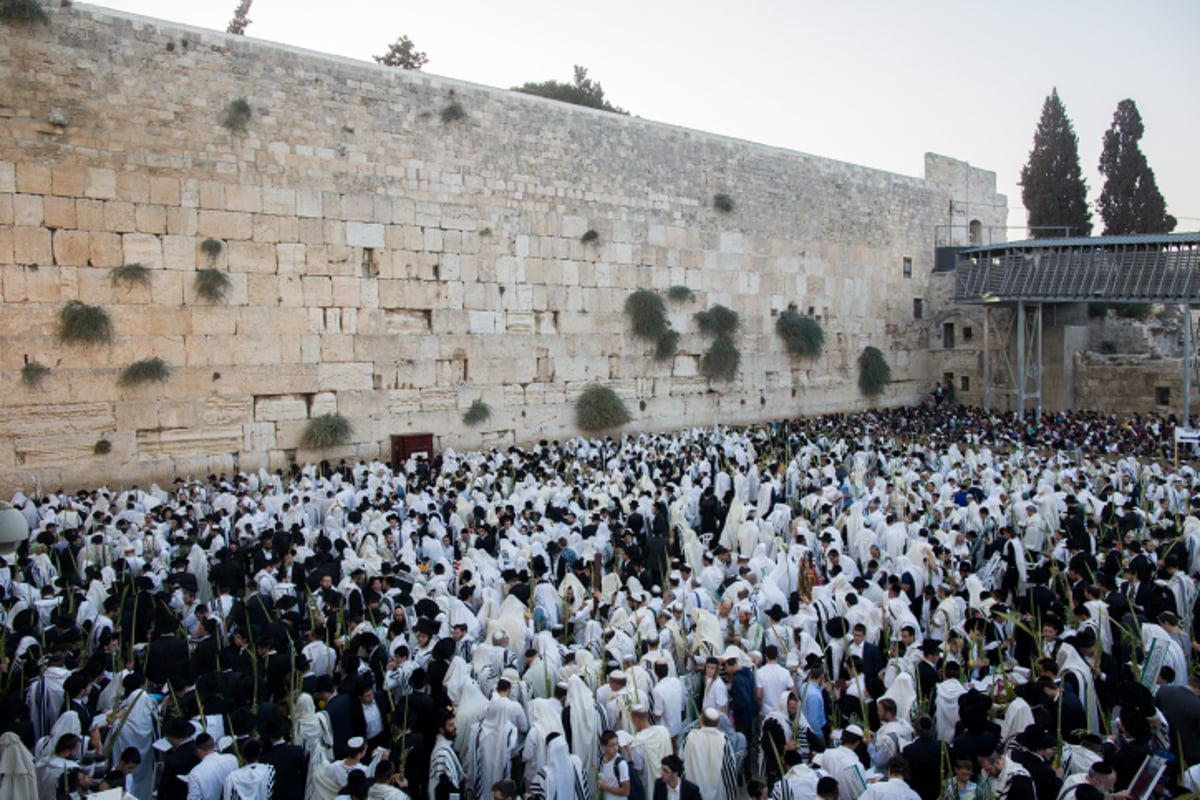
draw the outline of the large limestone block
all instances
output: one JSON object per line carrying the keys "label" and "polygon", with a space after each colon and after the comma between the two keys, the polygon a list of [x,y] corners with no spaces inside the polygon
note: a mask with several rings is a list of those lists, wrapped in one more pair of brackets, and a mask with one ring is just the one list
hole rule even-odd
{"label": "large limestone block", "polygon": [[97,434],[113,429],[115,424],[114,407],[109,403],[82,402],[76,403],[49,404],[36,406],[0,406],[0,428],[11,436],[42,437],[77,434]]}
{"label": "large limestone block", "polygon": [[452,411],[457,409],[458,403],[458,390],[454,388],[428,387],[420,391],[420,407],[422,411]]}
{"label": "large limestone block", "polygon": [[274,244],[263,242],[233,241],[228,244],[228,263],[231,270],[241,272],[268,274],[273,274],[277,271],[276,248]]}
{"label": "large limestone block", "polygon": [[230,397],[209,396],[200,401],[200,421],[205,426],[225,426],[249,423],[252,419],[254,404],[254,398],[244,396]]}
{"label": "large limestone block", "polygon": [[122,247],[125,263],[141,263],[147,267],[154,269],[160,269],[164,266],[162,243],[160,237],[148,234],[129,233],[122,236]]}
{"label": "large limestone block", "polygon": [[264,422],[260,423],[248,423],[243,426],[243,449],[248,451],[259,452],[270,450],[277,446],[277,439],[276,435],[277,427],[274,422]]}
{"label": "large limestone block", "polygon": [[324,391],[355,390],[365,390],[372,389],[374,372],[372,364],[368,363],[323,363],[318,365],[318,389]]}
{"label": "large limestone block", "polygon": [[156,431],[139,431],[136,438],[138,455],[142,457],[152,458],[185,454],[192,456],[205,456],[236,452],[241,449],[243,440],[242,426],[237,425],[198,428],[194,429],[167,429]]}
{"label": "large limestone block", "polygon": [[53,264],[51,232],[45,228],[37,227],[14,227],[12,235],[13,239],[13,258],[16,264],[43,265]]}
{"label": "large limestone block", "polygon": [[275,422],[283,420],[300,420],[308,418],[309,414],[308,403],[305,397],[292,395],[268,395],[254,397],[254,422]]}
{"label": "large limestone block", "polygon": [[201,209],[198,215],[197,233],[202,237],[210,237],[225,240],[248,240],[252,238],[253,227],[251,214],[247,212],[234,212],[207,210]]}

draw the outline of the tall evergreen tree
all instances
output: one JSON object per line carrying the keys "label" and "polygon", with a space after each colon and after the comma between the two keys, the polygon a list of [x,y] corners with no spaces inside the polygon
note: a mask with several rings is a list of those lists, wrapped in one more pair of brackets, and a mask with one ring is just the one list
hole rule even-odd
{"label": "tall evergreen tree", "polygon": [[[1055,89],[1045,100],[1027,164],[1021,170],[1022,201],[1028,211],[1028,224],[1034,238],[1063,236],[1061,228],[1067,225],[1070,236],[1089,236],[1093,228],[1087,199],[1087,187],[1082,175],[1078,152],[1078,140],[1064,106]],[[1061,230],[1038,229],[1057,225]]]}
{"label": "tall evergreen tree", "polygon": [[1147,233],[1166,233],[1174,230],[1177,220],[1167,212],[1165,200],[1157,186],[1155,176],[1138,144],[1144,132],[1143,123],[1134,100],[1126,99],[1119,103],[1109,130],[1105,134],[1099,165],[1099,172],[1106,177],[1096,208],[1104,222],[1106,235],[1117,235]]}

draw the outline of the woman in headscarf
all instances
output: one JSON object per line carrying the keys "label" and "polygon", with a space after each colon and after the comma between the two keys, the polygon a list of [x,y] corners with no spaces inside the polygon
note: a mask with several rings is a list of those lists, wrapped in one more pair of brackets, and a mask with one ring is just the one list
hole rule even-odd
{"label": "woman in headscarf", "polygon": [[484,798],[493,784],[510,776],[511,770],[511,760],[517,746],[518,734],[516,727],[508,718],[509,700],[498,697],[489,702],[484,719],[472,726],[468,743],[466,767],[474,797]]}
{"label": "woman in headscarf", "polygon": [[548,699],[533,699],[528,707],[529,728],[522,751],[522,758],[526,766],[526,774],[536,774],[545,762],[549,737],[554,734],[565,736],[562,720],[555,701]]}
{"label": "woman in headscarf", "polygon": [[526,795],[527,800],[590,800],[591,795],[581,760],[569,752],[565,739],[561,734],[553,733],[548,743],[546,763],[536,774],[530,783]]}

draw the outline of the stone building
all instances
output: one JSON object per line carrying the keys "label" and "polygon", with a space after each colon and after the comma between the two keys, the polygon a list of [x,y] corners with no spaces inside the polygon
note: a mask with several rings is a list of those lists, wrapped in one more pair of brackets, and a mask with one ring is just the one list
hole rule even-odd
{"label": "stone building", "polygon": [[[0,492],[38,480],[46,488],[110,481],[125,484],[239,469],[284,468],[292,458],[386,457],[392,436],[429,430],[443,447],[488,447],[575,436],[574,399],[592,381],[615,388],[635,417],[626,430],[660,430],[915,402],[946,372],[964,373],[978,352],[963,331],[968,319],[943,310],[951,276],[934,272],[934,244],[963,245],[1004,225],[1008,201],[995,192],[995,174],[930,154],[921,179],[510,92],[74,4],[52,12],[49,25],[0,26],[0,283]],[[694,300],[666,303],[681,345],[673,361],[655,362],[652,346],[631,335],[622,307],[632,290],[688,286]],[[719,303],[739,312],[741,367],[732,382],[710,382],[698,370],[708,345],[691,315]],[[775,330],[775,317],[789,306],[820,320],[826,348],[815,360],[789,356]],[[90,345],[61,340],[60,313],[72,300],[105,309],[112,323],[112,341]],[[315,454],[299,447],[306,421],[325,412],[343,414],[355,428],[351,445]],[[867,344],[884,351],[896,379],[884,396],[869,401],[858,392],[856,359]],[[119,386],[121,370],[146,358],[160,358],[172,369],[166,381]],[[493,409],[486,423],[467,427],[461,415],[477,399]],[[215,301],[197,291],[218,270],[229,289]],[[946,323],[957,324],[955,348],[942,346]],[[718,192],[734,201],[730,212],[713,207]]]}

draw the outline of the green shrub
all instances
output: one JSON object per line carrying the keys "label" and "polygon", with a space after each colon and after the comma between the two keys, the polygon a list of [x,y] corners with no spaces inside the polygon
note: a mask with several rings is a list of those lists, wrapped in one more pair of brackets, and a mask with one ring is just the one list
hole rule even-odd
{"label": "green shrub", "polygon": [[880,395],[892,381],[891,370],[882,352],[874,346],[866,346],[858,358],[859,375],[858,384],[861,392],[868,397],[874,397]]}
{"label": "green shrub", "polygon": [[783,340],[790,353],[810,357],[818,357],[822,352],[824,340],[824,333],[819,323],[813,318],[789,309],[780,313],[776,323],[776,331]]}
{"label": "green shrub", "polygon": [[599,239],[599,234],[595,229],[590,229],[581,236],[581,242],[585,244],[592,243],[597,243]]}
{"label": "green shrub", "polygon": [[170,378],[171,368],[165,361],[157,357],[153,357],[140,360],[131,364],[122,370],[119,377],[118,384],[123,387],[130,387],[152,382],[164,383]]}
{"label": "green shrub", "polygon": [[481,399],[476,399],[462,417],[464,424],[471,426],[480,424],[490,419],[492,412],[491,406]]}
{"label": "green shrub", "polygon": [[694,300],[695,296],[691,289],[683,285],[675,285],[670,287],[667,293],[668,299],[674,302],[690,302]]}
{"label": "green shrub", "polygon": [[135,284],[150,285],[150,271],[145,265],[136,262],[115,267],[110,270],[110,284],[115,287],[122,283],[131,286]]}
{"label": "green shrub", "polygon": [[71,301],[60,310],[58,333],[59,339],[64,342],[72,342],[89,344],[110,342],[113,334],[112,322],[106,310],[98,306],[90,306],[78,301]]}
{"label": "green shrub", "polygon": [[49,23],[49,16],[38,0],[0,0],[0,20],[17,23],[30,22],[36,22]]}
{"label": "green shrub", "polygon": [[740,353],[730,336],[721,335],[715,339],[709,349],[700,360],[700,371],[707,379],[715,381],[732,381],[736,376],[740,362]]}
{"label": "green shrub", "polygon": [[197,270],[194,282],[194,290],[198,297],[207,301],[215,303],[224,300],[232,285],[231,279],[227,273],[215,268],[205,268]]}
{"label": "green shrub", "polygon": [[619,426],[629,422],[632,418],[624,403],[611,388],[594,383],[588,386],[576,401],[576,424],[582,431],[598,431]]}
{"label": "green shrub", "polygon": [[740,325],[739,315],[734,311],[719,304],[706,311],[697,312],[694,316],[703,334],[711,336],[732,336],[738,329]]}
{"label": "green shrub", "polygon": [[1118,353],[1118,349],[1116,343],[1112,341],[1107,340],[1100,343],[1099,352],[1106,355],[1113,355]]}
{"label": "green shrub", "polygon": [[51,372],[50,368],[45,366],[34,360],[29,360],[23,366],[21,372],[21,381],[24,386],[30,389],[40,389],[46,376]]}
{"label": "green shrub", "polygon": [[248,124],[252,116],[252,110],[246,98],[239,97],[229,102],[226,106],[221,117],[220,124],[232,133],[240,135],[246,133]]}
{"label": "green shrub", "polygon": [[721,192],[714,195],[713,200],[713,205],[715,209],[723,213],[729,213],[733,211],[735,206],[733,199],[729,194]]}
{"label": "green shrub", "polygon": [[672,329],[668,328],[658,338],[655,343],[655,360],[661,362],[667,361],[673,358],[677,351],[680,338],[680,333]]}
{"label": "green shrub", "polygon": [[302,432],[301,443],[305,448],[314,449],[323,449],[343,445],[349,441],[353,433],[353,428],[349,420],[339,414],[325,414],[310,419]]}
{"label": "green shrub", "polygon": [[630,320],[633,335],[651,341],[657,341],[669,326],[666,314],[665,305],[659,294],[647,289],[637,289],[627,297],[624,306],[624,312]]}
{"label": "green shrub", "polygon": [[212,238],[207,238],[200,243],[200,249],[206,260],[209,266],[214,265],[224,248],[224,244],[221,240]]}
{"label": "green shrub", "polygon": [[441,110],[441,121],[445,124],[449,124],[466,119],[466,113],[462,104],[457,101],[452,101]]}
{"label": "green shrub", "polygon": [[112,445],[110,441],[106,439],[101,439],[96,441],[93,447],[93,454],[99,456],[108,455],[112,449]]}
{"label": "green shrub", "polygon": [[1118,318],[1134,319],[1140,321],[1144,321],[1150,318],[1154,310],[1153,304],[1149,303],[1117,303],[1112,306]]}

